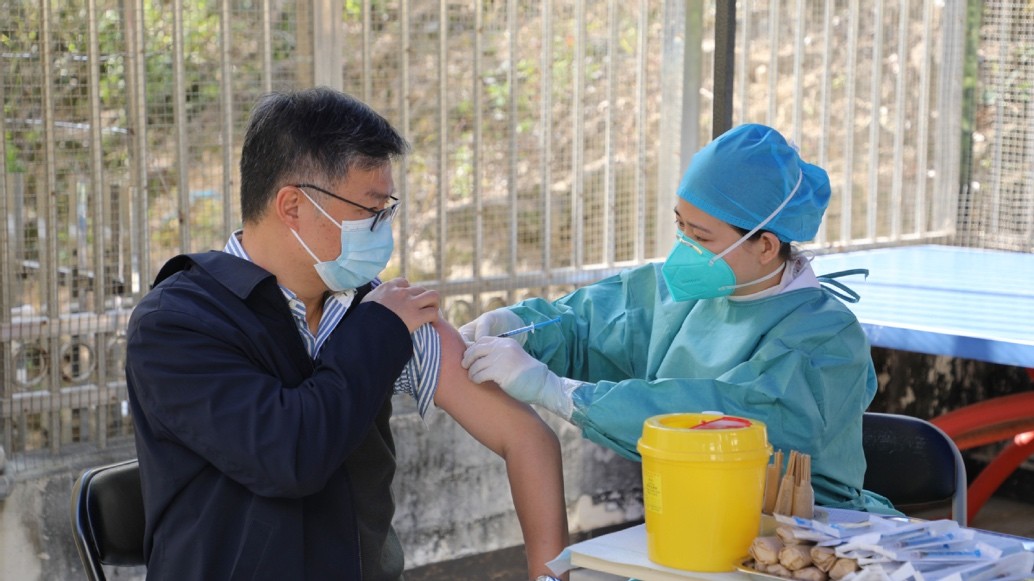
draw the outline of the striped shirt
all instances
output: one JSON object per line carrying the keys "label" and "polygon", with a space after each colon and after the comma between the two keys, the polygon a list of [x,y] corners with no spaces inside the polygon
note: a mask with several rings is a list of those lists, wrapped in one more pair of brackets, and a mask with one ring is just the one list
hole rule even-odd
{"label": "striped shirt", "polygon": [[[438,387],[441,357],[440,337],[431,324],[424,324],[412,334],[413,356],[395,382],[393,389],[395,394],[408,394],[416,400],[419,414],[423,418],[430,407]],[[291,290],[281,285],[280,289],[288,303],[289,309],[310,357],[315,359],[326,340],[342,319],[355,297],[355,290],[350,290],[330,294],[323,306],[323,311],[315,335],[310,331],[306,318],[305,304]],[[252,261],[240,242],[242,231],[232,233],[223,251],[250,262]],[[380,280],[373,280],[374,286],[380,284]]]}

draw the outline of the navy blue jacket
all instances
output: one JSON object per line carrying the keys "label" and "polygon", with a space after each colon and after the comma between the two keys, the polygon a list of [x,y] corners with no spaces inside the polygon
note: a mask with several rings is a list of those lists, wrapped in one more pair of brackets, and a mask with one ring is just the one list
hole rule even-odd
{"label": "navy blue jacket", "polygon": [[[373,493],[387,496],[394,465],[378,474],[379,482],[361,481],[369,476],[349,473],[346,465],[362,465],[371,459],[353,457],[368,446],[369,435],[387,434],[387,449],[394,454],[387,427],[392,385],[413,353],[409,331],[399,317],[378,303],[355,301],[346,318],[326,341],[316,362],[309,358],[274,276],[258,266],[220,251],[176,257],[164,266],[152,289],[134,309],[128,330],[126,378],[135,425],[146,516],[145,547],[149,579],[255,579],[286,580],[363,579],[355,499],[368,497],[359,487],[383,486]],[[390,531],[391,505],[377,523],[361,523],[367,529]]]}

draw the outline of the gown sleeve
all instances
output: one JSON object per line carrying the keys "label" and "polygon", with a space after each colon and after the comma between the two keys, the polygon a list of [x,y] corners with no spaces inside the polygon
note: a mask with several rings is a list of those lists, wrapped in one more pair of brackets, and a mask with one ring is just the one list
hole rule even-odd
{"label": "gown sleeve", "polygon": [[527,335],[525,349],[561,376],[591,382],[607,379],[645,377],[651,367],[657,364],[656,358],[663,355],[664,345],[671,342],[696,301],[677,303],[668,299],[667,289],[661,281],[655,265],[645,265],[580,288],[553,303],[535,297],[510,308],[528,324],[560,317],[560,324],[545,326]]}

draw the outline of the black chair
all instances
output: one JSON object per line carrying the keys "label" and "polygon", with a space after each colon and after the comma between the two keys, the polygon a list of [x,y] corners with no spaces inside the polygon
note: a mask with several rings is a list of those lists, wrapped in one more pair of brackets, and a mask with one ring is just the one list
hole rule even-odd
{"label": "black chair", "polygon": [[863,488],[887,497],[899,511],[910,514],[950,503],[950,517],[962,526],[967,526],[967,480],[965,468],[961,455],[953,440],[940,429],[928,421],[904,415],[866,412],[863,418],[863,445],[867,466]]}
{"label": "black chair", "polygon": [[73,486],[71,501],[71,517],[74,541],[88,578],[92,581],[106,581],[102,565],[119,566],[138,566],[145,565],[143,550],[144,530],[144,511],[139,471],[137,460],[133,460],[87,469],[80,476]]}

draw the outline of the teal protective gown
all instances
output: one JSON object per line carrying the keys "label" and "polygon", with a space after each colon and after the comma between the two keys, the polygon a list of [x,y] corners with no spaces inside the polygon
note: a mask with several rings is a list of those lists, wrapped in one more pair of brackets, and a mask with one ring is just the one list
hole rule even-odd
{"label": "teal protective gown", "polygon": [[862,446],[862,415],[876,393],[877,383],[867,340],[854,314],[823,288],[804,288],[750,301],[729,301],[726,297],[677,303],[670,298],[658,264],[647,264],[582,288],[552,303],[539,299],[527,300],[510,308],[528,324],[561,316],[561,325],[549,325],[529,334],[524,348],[560,376],[586,382],[574,392],[572,422],[583,430],[584,436],[630,459],[640,460],[636,448],[646,418],[665,413],[715,411],[765,422],[773,449],[810,453],[816,502],[820,505],[895,513],[889,500],[861,489],[866,466]]}

